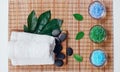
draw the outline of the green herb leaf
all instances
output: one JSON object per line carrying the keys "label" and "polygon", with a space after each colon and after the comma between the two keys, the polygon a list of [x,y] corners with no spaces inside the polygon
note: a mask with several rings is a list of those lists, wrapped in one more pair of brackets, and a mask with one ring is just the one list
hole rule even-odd
{"label": "green herb leaf", "polygon": [[55,29],[60,29],[60,28],[62,25],[63,21],[59,19],[52,19],[43,29],[40,33],[43,34],[52,35],[52,31]]}
{"label": "green herb leaf", "polygon": [[29,32],[28,28],[25,24],[24,27],[24,32]]}
{"label": "green herb leaf", "polygon": [[27,20],[28,26],[28,28],[30,32],[34,32],[37,24],[37,18],[35,14],[35,13],[34,9],[29,15]]}
{"label": "green herb leaf", "polygon": [[53,19],[53,21],[57,22],[55,23],[59,25],[59,27],[61,27],[63,22],[63,20],[57,19]]}
{"label": "green herb leaf", "polygon": [[74,54],[73,56],[76,61],[81,62],[83,61],[83,57],[77,54]]}
{"label": "green herb leaf", "polygon": [[82,21],[83,20],[83,16],[80,14],[73,14],[74,18],[79,21]]}
{"label": "green herb leaf", "polygon": [[51,17],[51,12],[49,11],[47,11],[43,13],[39,16],[37,25],[35,33],[36,32],[38,34],[39,34],[46,24],[47,24]]}
{"label": "green herb leaf", "polygon": [[84,32],[78,32],[78,34],[76,36],[76,40],[79,40],[83,38],[84,36]]}

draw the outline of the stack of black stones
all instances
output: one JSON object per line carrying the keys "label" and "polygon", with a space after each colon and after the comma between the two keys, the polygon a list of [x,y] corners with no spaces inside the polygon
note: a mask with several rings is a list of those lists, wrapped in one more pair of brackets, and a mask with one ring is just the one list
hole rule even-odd
{"label": "stack of black stones", "polygon": [[[63,66],[64,65],[63,58],[64,60],[66,56],[65,56],[66,55],[61,52],[63,48],[61,44],[67,37],[67,34],[66,33],[62,33],[61,30],[57,29],[56,29],[54,30],[53,30],[52,34],[55,38],[55,41],[56,45],[54,49],[55,57],[55,65],[59,67]],[[69,47],[69,49],[68,47],[66,53],[67,55],[67,56],[71,56],[73,53],[73,49]]]}

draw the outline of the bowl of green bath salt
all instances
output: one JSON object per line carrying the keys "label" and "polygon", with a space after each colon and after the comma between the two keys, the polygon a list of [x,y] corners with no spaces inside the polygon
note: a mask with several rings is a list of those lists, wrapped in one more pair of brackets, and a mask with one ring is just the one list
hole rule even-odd
{"label": "bowl of green bath salt", "polygon": [[100,43],[104,42],[104,41],[106,38],[107,34],[105,29],[100,25],[96,25],[94,26],[90,29],[89,36],[90,40],[95,43]]}

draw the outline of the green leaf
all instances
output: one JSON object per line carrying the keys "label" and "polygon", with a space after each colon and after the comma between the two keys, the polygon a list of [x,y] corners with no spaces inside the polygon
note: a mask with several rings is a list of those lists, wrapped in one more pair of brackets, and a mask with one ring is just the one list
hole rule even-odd
{"label": "green leaf", "polygon": [[74,54],[73,56],[76,61],[81,62],[83,61],[83,57],[77,54]]}
{"label": "green leaf", "polygon": [[35,33],[39,34],[46,24],[47,24],[51,17],[51,12],[49,11],[47,11],[43,13],[39,16],[36,29],[35,32]]}
{"label": "green leaf", "polygon": [[57,25],[58,24],[60,28],[62,26],[63,20],[57,19],[53,19],[54,23],[55,21]]}
{"label": "green leaf", "polygon": [[63,21],[59,19],[53,19],[50,21],[49,22],[43,29],[40,33],[43,34],[52,35],[52,31],[55,29],[60,29],[60,28],[62,25]]}
{"label": "green leaf", "polygon": [[83,16],[80,14],[73,14],[74,18],[79,21],[82,21],[83,20]]}
{"label": "green leaf", "polygon": [[76,40],[79,40],[83,38],[84,36],[84,32],[78,32],[76,36]]}
{"label": "green leaf", "polygon": [[24,27],[24,32],[29,32],[28,28],[25,24]]}
{"label": "green leaf", "polygon": [[37,24],[37,18],[35,14],[35,13],[34,9],[29,15],[27,20],[28,26],[28,28],[30,32],[34,32]]}

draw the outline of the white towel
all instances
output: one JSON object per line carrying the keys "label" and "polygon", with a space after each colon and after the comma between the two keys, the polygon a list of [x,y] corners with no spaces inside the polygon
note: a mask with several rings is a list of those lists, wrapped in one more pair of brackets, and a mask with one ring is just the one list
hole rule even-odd
{"label": "white towel", "polygon": [[13,65],[41,65],[50,64],[54,64],[54,55],[53,51],[55,46],[55,38],[50,36],[45,35],[41,35],[33,34],[22,32],[12,32],[8,46],[9,48],[9,58],[10,58]]}

